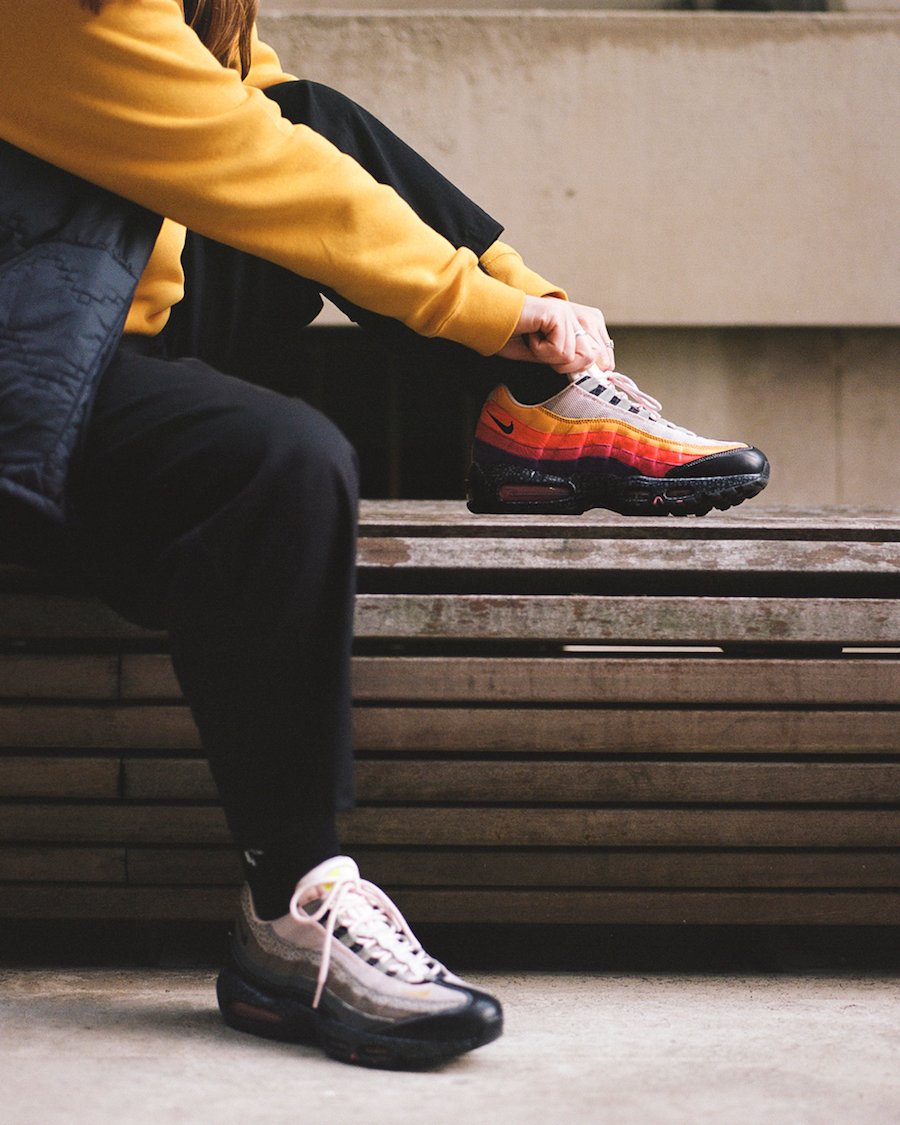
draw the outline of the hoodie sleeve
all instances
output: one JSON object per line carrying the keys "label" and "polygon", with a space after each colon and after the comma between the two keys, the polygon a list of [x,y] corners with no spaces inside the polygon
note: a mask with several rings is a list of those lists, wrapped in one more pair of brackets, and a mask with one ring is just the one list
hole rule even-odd
{"label": "hoodie sleeve", "polygon": [[[354,161],[306,126],[289,124],[265,95],[215,60],[184,21],[180,0],[105,0],[99,14],[91,14],[75,0],[0,0],[0,72],[0,135],[12,143],[204,235],[269,260],[331,287],[361,306],[398,319],[422,335],[450,338],[488,355],[499,350],[512,334],[524,303],[524,293],[486,274],[470,249],[457,249],[426,225],[392,189],[378,183]],[[256,82],[274,81],[281,72],[273,53],[258,47]]]}

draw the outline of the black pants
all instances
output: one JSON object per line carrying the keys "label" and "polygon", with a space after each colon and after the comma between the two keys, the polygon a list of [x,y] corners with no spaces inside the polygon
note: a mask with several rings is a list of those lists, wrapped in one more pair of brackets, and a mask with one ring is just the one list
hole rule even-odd
{"label": "black pants", "polygon": [[[176,671],[198,726],[238,847],[264,848],[291,834],[304,812],[331,815],[352,802],[349,667],[354,579],[357,473],[354,452],[334,426],[304,402],[264,389],[268,364],[288,365],[296,335],[321,309],[320,286],[278,267],[192,235],[185,253],[187,292],[160,341],[125,340],[104,375],[71,480],[73,538],[81,567],[99,594],[131,619],[169,629]],[[293,81],[270,91],[288,119],[308,124],[398,191],[434,229],[481,255],[502,228],[359,106],[325,87]],[[361,310],[328,293],[353,319],[400,347],[456,349],[461,364],[478,364],[479,356],[455,345],[423,340],[398,323]]]}

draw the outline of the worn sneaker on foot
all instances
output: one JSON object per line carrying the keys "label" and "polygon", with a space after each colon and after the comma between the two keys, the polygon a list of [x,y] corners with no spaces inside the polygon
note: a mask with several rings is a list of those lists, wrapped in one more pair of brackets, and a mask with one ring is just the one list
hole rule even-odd
{"label": "worn sneaker on foot", "polygon": [[495,389],[484,404],[476,430],[472,464],[467,479],[468,507],[476,513],[580,513],[599,506],[627,515],[702,515],[714,508],[725,510],[760,492],[768,482],[769,464],[760,450],[742,443],[703,438],[660,417],[660,404],[620,373],[603,373],[593,366],[558,394],[541,404],[530,406],[517,402],[504,385]]}
{"label": "worn sneaker on foot", "polygon": [[287,914],[269,922],[256,917],[249,889],[244,888],[241,912],[232,934],[229,961],[218,978],[217,999],[227,1025],[268,1038],[320,1044],[330,1057],[365,1066],[396,1069],[431,1066],[495,1040],[502,1033],[502,1011],[496,999],[467,985],[424,951],[396,906],[377,886],[360,878],[356,863],[343,855],[320,864],[299,882]]}

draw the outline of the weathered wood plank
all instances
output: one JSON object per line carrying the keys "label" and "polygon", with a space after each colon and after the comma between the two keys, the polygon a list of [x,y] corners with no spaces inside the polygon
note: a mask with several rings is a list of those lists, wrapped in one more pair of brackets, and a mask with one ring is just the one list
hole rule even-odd
{"label": "weathered wood plank", "polygon": [[645,850],[504,849],[467,849],[457,852],[419,850],[396,852],[363,847],[355,852],[366,877],[384,885],[477,886],[617,887],[815,888],[900,887],[900,851],[820,852]]}
{"label": "weathered wood plank", "polygon": [[[900,763],[759,763],[749,762],[527,761],[506,759],[498,761],[360,761],[355,765],[357,796],[360,801],[464,803],[468,804],[577,802],[644,804],[709,803],[713,804],[806,803],[900,803]],[[203,760],[138,758],[123,762],[125,798],[136,800],[211,800],[217,795],[207,763]]]}
{"label": "weathered wood plank", "polygon": [[149,885],[209,885],[236,886],[243,882],[243,876],[236,849],[232,847],[202,848],[195,847],[165,848],[148,846],[127,848],[128,880],[134,886]]}
{"label": "weathered wood plank", "polygon": [[126,878],[125,847],[86,848],[76,847],[0,847],[0,881],[17,882],[106,883],[124,883]]}
{"label": "weathered wood plank", "polygon": [[234,918],[238,909],[239,891],[236,887],[196,887],[184,888],[109,886],[100,887],[89,885],[76,887],[0,884],[0,918],[9,919],[43,918],[52,919],[89,919],[175,921],[227,921]]}
{"label": "weathered wood plank", "polygon": [[[900,923],[900,897],[894,891],[716,891],[694,890],[662,891],[620,890],[596,891],[550,890],[420,890],[387,888],[413,924],[452,922],[483,923],[521,923],[570,924],[572,919],[597,925],[630,924],[824,924],[893,925]],[[237,910],[238,888],[222,887],[86,887],[0,885],[0,918],[109,918],[113,919],[230,921]]]}
{"label": "weathered wood plank", "polygon": [[[682,656],[674,657],[489,657],[356,657],[353,667],[354,695],[357,700],[529,702],[666,703],[727,704],[754,703],[900,705],[900,661],[877,659],[738,659]],[[146,681],[148,692],[154,685],[154,677],[149,673]]]}
{"label": "weathered wood plank", "polygon": [[[449,887],[620,887],[813,888],[900,887],[900,851],[817,852],[649,850],[469,849],[454,851],[403,850],[392,851],[361,846],[354,850],[364,875],[380,885]],[[128,848],[128,874],[132,884],[235,885],[243,878],[234,848]]]}
{"label": "weathered wood plank", "polygon": [[[900,751],[900,718],[895,710],[792,711],[788,710],[678,710],[609,707],[597,709],[536,708],[394,707],[364,706],[354,710],[354,735],[358,751],[501,751],[513,753],[732,753],[853,754]],[[200,749],[199,737],[187,706],[57,706],[0,704],[0,746],[16,751],[29,748],[66,749],[192,751]]]}
{"label": "weathered wood plank", "polygon": [[347,844],[469,846],[746,847],[866,847],[881,848],[898,846],[898,814],[895,810],[731,809],[567,809],[384,808],[360,808],[342,815],[342,838]]}
{"label": "weathered wood plank", "polygon": [[400,535],[360,539],[359,562],[363,568],[401,570],[482,571],[486,570],[531,571],[651,572],[670,571],[744,575],[751,572],[786,574],[900,574],[900,543],[734,539],[702,540],[560,537],[541,539],[514,537],[433,537]]}
{"label": "weathered wood plank", "polygon": [[[900,705],[900,661],[862,658],[765,660],[753,658],[693,657],[687,654],[676,657],[602,656],[508,657],[358,656],[353,661],[354,696],[358,701],[548,702],[741,704],[754,703]],[[124,654],[122,658],[122,697],[133,700],[179,698],[180,690],[168,654]]]}
{"label": "weathered wood plank", "polygon": [[[517,709],[438,707],[366,707],[354,710],[354,730],[357,749],[368,751],[501,751],[515,753],[836,753],[847,754],[897,752],[900,747],[900,724],[897,711],[680,710],[676,713],[663,709]],[[200,740],[187,706],[131,706],[121,707],[0,705],[0,745],[8,748],[161,750],[165,751],[200,750]]]}
{"label": "weathered wood plank", "polygon": [[357,600],[355,627],[357,637],[483,640],[553,640],[562,642],[679,643],[826,643],[842,645],[875,645],[900,643],[900,600],[873,599],[673,597],[616,597],[573,595],[458,595],[362,594]]}
{"label": "weathered wood plank", "polygon": [[0,698],[115,699],[118,693],[118,657],[113,654],[42,654],[0,653]]}
{"label": "weathered wood plank", "polygon": [[415,923],[478,921],[484,923],[528,922],[536,925],[577,922],[601,925],[636,924],[805,925],[819,924],[894,925],[900,922],[900,896],[892,891],[709,891],[697,890],[622,890],[600,891],[523,891],[396,890],[393,895],[400,907]]}
{"label": "weathered wood plank", "polygon": [[121,659],[121,697],[126,700],[164,699],[181,699],[182,692],[173,668],[171,658],[168,653],[123,653]]}
{"label": "weathered wood plank", "polygon": [[353,716],[356,749],[370,751],[500,751],[514,753],[634,753],[649,754],[738,753],[847,754],[897,752],[900,747],[900,713],[893,711],[692,710],[638,709],[514,709],[447,707],[394,708],[373,706],[357,708]]}
{"label": "weathered wood plank", "polygon": [[19,844],[57,843],[126,845],[137,844],[227,844],[231,841],[222,810],[215,806],[134,806],[121,804],[70,805],[56,804],[13,804],[3,806],[0,818],[0,841]]}
{"label": "weathered wood plank", "polygon": [[0,756],[0,798],[30,798],[113,799],[119,797],[119,760],[115,758],[85,757],[72,758],[43,755],[21,756]]}
{"label": "weathered wood plank", "polygon": [[177,750],[200,749],[199,738],[187,705],[168,706],[0,704],[0,746],[18,747],[121,749],[142,749]]}
{"label": "weathered wood plank", "polygon": [[[876,809],[668,809],[648,808],[532,809],[416,808],[387,806],[379,808],[360,808],[341,815],[341,838],[349,844],[438,846],[719,847],[799,847],[874,848],[897,847],[897,811]],[[0,841],[13,843],[188,844],[227,844],[230,839],[221,809],[215,806],[67,805],[5,805],[0,823]]]}
{"label": "weathered wood plank", "polygon": [[362,536],[415,534],[430,535],[512,536],[517,534],[538,537],[558,535],[615,538],[625,537],[669,539],[688,538],[800,538],[892,540],[900,540],[900,513],[895,509],[874,509],[832,506],[818,509],[768,507],[760,503],[695,519],[677,519],[623,516],[604,510],[593,510],[578,516],[550,515],[472,515],[462,501],[440,501],[368,500],[361,503],[360,526]]}
{"label": "weathered wood plank", "polygon": [[[548,595],[363,594],[358,597],[355,627],[357,637],[492,640],[554,640],[562,642],[677,643],[817,643],[843,645],[895,645],[900,643],[900,602],[886,599],[824,598],[723,598]],[[164,635],[137,629],[87,600],[61,596],[0,593],[0,636],[19,639],[151,640],[164,645]]]}

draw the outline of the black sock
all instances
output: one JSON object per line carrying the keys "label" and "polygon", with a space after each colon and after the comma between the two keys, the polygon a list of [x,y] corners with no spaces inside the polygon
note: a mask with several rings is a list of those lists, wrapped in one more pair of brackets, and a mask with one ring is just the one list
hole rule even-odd
{"label": "black sock", "polygon": [[340,849],[334,815],[330,813],[323,816],[303,814],[302,822],[289,838],[266,841],[258,847],[247,847],[242,851],[241,858],[245,877],[250,887],[256,914],[266,921],[287,914],[291,897],[300,878],[320,863],[340,853]]}

